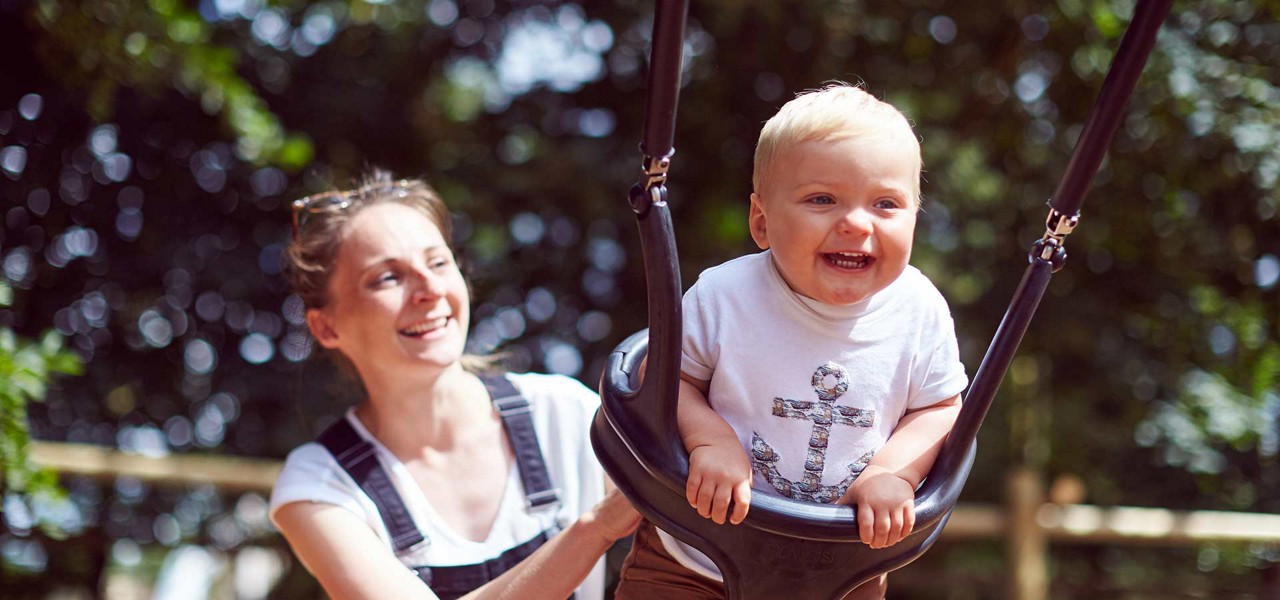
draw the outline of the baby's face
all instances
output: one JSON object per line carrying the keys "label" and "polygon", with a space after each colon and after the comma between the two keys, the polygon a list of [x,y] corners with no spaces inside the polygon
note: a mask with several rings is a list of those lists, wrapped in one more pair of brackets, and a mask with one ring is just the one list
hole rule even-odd
{"label": "baby's face", "polygon": [[751,202],[750,225],[753,238],[762,249],[771,249],[783,278],[798,293],[828,304],[849,304],[858,302],[887,287],[904,271],[910,257],[918,207],[917,189],[919,150],[910,133],[891,130],[857,137],[803,142],[781,149]]}

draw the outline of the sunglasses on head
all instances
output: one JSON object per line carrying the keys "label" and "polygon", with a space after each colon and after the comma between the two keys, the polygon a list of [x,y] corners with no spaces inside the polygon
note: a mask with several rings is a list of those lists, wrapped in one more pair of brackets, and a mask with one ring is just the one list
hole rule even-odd
{"label": "sunglasses on head", "polygon": [[336,212],[349,208],[353,203],[386,193],[393,193],[402,198],[409,196],[408,188],[413,184],[410,180],[401,180],[393,182],[378,182],[348,190],[322,192],[294,200],[291,204],[293,239],[297,240],[301,230],[312,215]]}

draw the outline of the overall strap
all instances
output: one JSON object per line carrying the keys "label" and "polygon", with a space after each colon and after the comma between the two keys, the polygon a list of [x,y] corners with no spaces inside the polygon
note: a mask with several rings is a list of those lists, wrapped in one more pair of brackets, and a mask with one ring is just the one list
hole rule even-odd
{"label": "overall strap", "polygon": [[543,531],[530,540],[508,550],[496,557],[482,563],[459,566],[433,567],[419,567],[414,569],[419,578],[442,600],[454,600],[476,589],[501,575],[525,559],[548,540],[551,534]]}
{"label": "overall strap", "polygon": [[531,406],[505,375],[480,375],[481,379],[488,391],[494,406],[502,420],[504,429],[512,446],[525,493],[525,505],[533,509],[558,502],[558,491],[553,486],[538,440],[531,414]]}
{"label": "overall strap", "polygon": [[391,537],[392,544],[397,555],[426,540],[414,524],[406,506],[397,492],[387,472],[378,461],[374,446],[359,435],[345,416],[326,429],[317,439],[335,458],[339,464],[351,477],[374,503]]}

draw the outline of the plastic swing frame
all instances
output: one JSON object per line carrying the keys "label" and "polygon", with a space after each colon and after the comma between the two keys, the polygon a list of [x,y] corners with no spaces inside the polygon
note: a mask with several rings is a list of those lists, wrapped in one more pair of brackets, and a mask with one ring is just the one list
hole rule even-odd
{"label": "plastic swing frame", "polygon": [[[724,574],[726,599],[839,598],[870,579],[901,567],[921,556],[938,538],[960,494],[976,455],[976,435],[1053,274],[1066,263],[1065,238],[1077,224],[1084,196],[1101,163],[1171,5],[1171,0],[1140,0],[1062,178],[1050,201],[1045,235],[1031,246],[1028,267],[966,394],[960,416],[916,497],[916,525],[912,534],[894,546],[874,550],[859,541],[855,507],[816,504],[756,494],[746,520],[738,526],[719,525],[698,515],[685,499],[688,458],[675,425],[681,349],[681,282],[666,185],[673,145],[688,0],[657,0],[646,99],[642,175],[628,196],[639,227],[647,281],[649,329],[634,334],[612,351],[601,380],[602,407],[592,424],[591,439],[597,455],[609,475],[645,517],[670,534],[706,553]],[[647,355],[646,376],[640,383],[639,368]]]}

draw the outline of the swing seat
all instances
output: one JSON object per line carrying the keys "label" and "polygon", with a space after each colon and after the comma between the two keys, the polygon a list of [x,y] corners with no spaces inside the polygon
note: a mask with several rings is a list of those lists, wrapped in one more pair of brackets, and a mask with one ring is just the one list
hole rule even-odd
{"label": "swing seat", "polygon": [[640,331],[622,342],[610,355],[602,382],[603,408],[597,415],[591,431],[592,442],[606,471],[647,520],[707,554],[724,574],[728,599],[839,598],[861,584],[918,558],[937,540],[960,493],[974,459],[976,444],[970,444],[957,472],[950,477],[929,476],[917,494],[915,531],[896,545],[876,550],[860,542],[853,507],[817,504],[754,493],[748,517],[741,525],[720,525],[698,515],[685,498],[687,459],[676,432],[655,440],[641,424],[648,420],[642,410],[661,404],[651,397],[659,386],[637,384],[639,366],[648,353],[648,331]]}
{"label": "swing seat", "polygon": [[[681,284],[675,240],[665,186],[646,191],[638,185],[631,190],[631,204],[645,209],[636,213],[647,283],[649,327],[627,338],[609,355],[600,386],[602,404],[589,431],[594,449],[604,469],[642,515],[668,533],[702,551],[719,567],[724,579],[727,600],[815,599],[840,598],[863,583],[915,560],[937,540],[971,470],[976,452],[976,433],[991,399],[965,405],[916,497],[916,523],[912,534],[889,548],[873,549],[860,541],[854,507],[812,503],[755,493],[746,519],[740,525],[720,525],[698,515],[684,497],[689,463],[676,424],[682,330]],[[1047,279],[1049,272],[1048,262],[1042,261],[1031,270]],[[1017,342],[996,345],[1011,353]],[[987,378],[980,367],[975,385]],[[642,362],[646,371],[642,382],[639,375]],[[655,193],[653,204],[641,202]]]}
{"label": "swing seat", "polygon": [[[854,507],[809,503],[755,493],[746,519],[739,525],[719,525],[698,515],[685,499],[688,459],[675,423],[682,331],[680,271],[665,184],[671,156],[687,0],[658,0],[655,14],[644,139],[640,147],[645,157],[641,182],[631,188],[629,202],[637,217],[647,284],[649,329],[633,334],[609,356],[600,387],[602,403],[590,429],[592,444],[603,467],[643,516],[675,537],[702,551],[721,569],[727,600],[801,600],[838,598],[875,577],[911,563],[936,542],[953,509],[975,460],[977,433],[1052,276],[1067,260],[1063,244],[1077,223],[1083,196],[1100,164],[1172,0],[1140,0],[1065,173],[1051,200],[1045,235],[1033,244],[1024,275],[964,398],[963,406],[927,477],[916,493],[916,524],[912,534],[889,548],[873,549],[860,542]],[[639,376],[641,363],[647,364],[643,382]]]}

